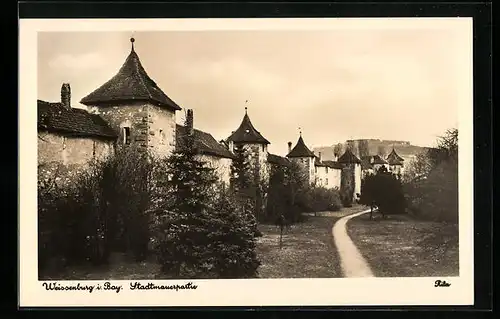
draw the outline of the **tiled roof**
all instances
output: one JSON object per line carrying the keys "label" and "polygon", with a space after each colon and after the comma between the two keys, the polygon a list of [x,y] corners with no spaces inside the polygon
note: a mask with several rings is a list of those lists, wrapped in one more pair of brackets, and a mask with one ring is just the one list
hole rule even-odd
{"label": "tiled roof", "polygon": [[315,156],[315,160],[314,165],[320,167],[326,167],[327,165],[323,162],[322,162],[318,156]]}
{"label": "tiled roof", "polygon": [[380,155],[375,155],[373,156],[372,157],[372,161],[371,159],[372,164],[387,164],[387,160],[386,162]]}
{"label": "tiled roof", "polygon": [[69,136],[93,136],[111,139],[116,139],[117,135],[108,125],[105,120],[98,115],[88,113],[86,110],[74,108],[68,109],[64,107],[61,103],[54,103],[38,100],[37,102],[38,124],[38,129],[41,130],[56,132]]}
{"label": "tiled roof", "polygon": [[391,152],[387,157],[387,163],[391,165],[403,165],[404,159],[399,156],[396,152],[394,148],[393,148]]}
{"label": "tiled roof", "polygon": [[116,104],[117,102],[140,101],[147,101],[157,105],[163,107],[173,110],[182,110],[179,106],[164,93],[148,75],[143,67],[137,54],[132,47],[132,49],[125,62],[119,70],[117,74],[97,89],[82,99],[80,103],[87,105],[105,105]]}
{"label": "tiled roof", "polygon": [[302,138],[302,136],[300,136],[298,141],[294,148],[293,148],[287,156],[288,157],[316,157],[312,151],[308,149],[304,142]]}
{"label": "tiled roof", "polygon": [[270,142],[260,134],[260,132],[255,129],[249,118],[248,114],[245,113],[245,115],[240,125],[237,130],[230,135],[227,140],[232,141],[236,143],[253,143],[270,144]]}
{"label": "tiled roof", "polygon": [[342,169],[342,164],[338,162],[330,160],[326,160],[322,162],[327,166],[327,167],[335,169]]}
{"label": "tiled roof", "polygon": [[361,164],[361,160],[355,155],[354,155],[350,149],[346,149],[345,153],[338,159],[339,164],[340,163],[349,163],[347,164],[354,163]]}
{"label": "tiled roof", "polygon": [[[236,156],[233,154],[226,148],[216,140],[211,134],[195,129],[194,130],[195,146],[199,153],[224,158],[230,158],[232,159]],[[176,124],[176,148],[179,149],[183,145],[184,141],[183,136],[187,135],[187,128],[184,126]]]}
{"label": "tiled roof", "polygon": [[290,161],[287,158],[279,156],[274,154],[268,153],[268,162],[272,164],[284,166],[286,166],[290,165]]}

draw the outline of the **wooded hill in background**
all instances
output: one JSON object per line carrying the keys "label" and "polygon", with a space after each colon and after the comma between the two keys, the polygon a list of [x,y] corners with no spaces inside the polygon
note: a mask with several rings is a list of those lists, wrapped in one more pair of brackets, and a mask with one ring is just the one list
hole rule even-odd
{"label": "wooded hill in background", "polygon": [[[407,141],[388,140],[370,139],[357,139],[355,140],[350,140],[330,146],[317,147],[313,149],[314,153],[318,156],[321,151],[321,160],[334,160],[334,151],[337,149],[338,154],[341,155],[349,145],[352,145],[351,149],[356,156],[375,155],[380,155],[387,156],[391,151],[393,147],[396,151],[405,161],[406,164],[417,154],[428,150],[430,148],[413,145]],[[359,154],[361,153],[366,152],[369,154]]]}

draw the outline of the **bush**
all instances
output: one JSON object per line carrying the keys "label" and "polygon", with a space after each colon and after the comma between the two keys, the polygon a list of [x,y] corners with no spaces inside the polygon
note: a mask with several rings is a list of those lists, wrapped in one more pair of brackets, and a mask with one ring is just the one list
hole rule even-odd
{"label": "bush", "polygon": [[150,236],[150,219],[146,212],[151,198],[152,184],[150,183],[153,161],[145,159],[145,154],[133,148],[119,149],[115,155],[104,160],[93,162],[74,179],[73,184],[61,188],[51,182],[39,181],[38,193],[39,231],[40,244],[39,249],[40,263],[46,263],[52,257],[58,257],[65,260],[68,264],[77,264],[87,261],[97,265],[107,263],[111,252],[117,250],[131,252],[137,260],[143,260],[147,255]]}
{"label": "bush", "polygon": [[311,187],[307,192],[307,196],[308,204],[307,202],[308,211],[314,212],[329,211],[338,211],[342,207],[342,203],[340,197],[340,192],[336,189],[328,189],[324,187]]}

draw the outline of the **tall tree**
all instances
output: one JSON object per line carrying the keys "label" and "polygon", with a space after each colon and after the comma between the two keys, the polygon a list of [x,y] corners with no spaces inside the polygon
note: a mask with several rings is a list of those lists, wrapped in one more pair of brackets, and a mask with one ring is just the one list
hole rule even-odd
{"label": "tall tree", "polygon": [[360,157],[369,156],[369,145],[367,140],[360,140],[358,143],[358,153]]}
{"label": "tall tree", "polygon": [[379,145],[377,149],[377,155],[381,156],[383,159],[387,155],[385,146],[383,145]]}
{"label": "tall tree", "polygon": [[357,151],[358,151],[356,146],[356,142],[353,140],[348,140],[347,143],[347,148],[352,152],[357,155]]}
{"label": "tall tree", "polygon": [[[197,269],[203,269],[206,260],[207,248],[206,240],[210,230],[207,224],[207,217],[210,213],[210,202],[215,196],[213,189],[217,179],[212,168],[206,166],[204,162],[198,159],[194,141],[194,134],[190,134],[189,130],[182,138],[182,142],[178,151],[174,152],[167,160],[167,173],[170,177],[169,197],[173,199],[163,211],[161,233],[159,249],[159,257],[163,272],[173,273],[180,278],[185,268],[189,271]],[[186,128],[190,124],[186,122]]]}
{"label": "tall tree", "polygon": [[243,146],[236,146],[234,149],[235,158],[233,160],[231,166],[231,177],[230,181],[233,191],[240,194],[249,188],[252,182],[251,177],[251,169],[249,161],[247,152]]}
{"label": "tall tree", "polygon": [[337,156],[341,156],[343,152],[343,144],[341,143],[339,143],[334,146],[334,154]]}
{"label": "tall tree", "polygon": [[[179,278],[240,278],[255,277],[259,263],[255,251],[255,219],[248,206],[240,204],[234,193],[224,188],[217,189],[218,179],[213,168],[207,165],[197,156],[198,152],[195,148],[194,135],[188,131],[187,135],[182,136],[181,148],[167,159],[167,171],[170,183],[169,192],[172,199],[171,204],[160,211],[161,225],[158,230],[159,243],[157,247],[160,264],[164,273]],[[186,127],[190,127],[186,122]]]}

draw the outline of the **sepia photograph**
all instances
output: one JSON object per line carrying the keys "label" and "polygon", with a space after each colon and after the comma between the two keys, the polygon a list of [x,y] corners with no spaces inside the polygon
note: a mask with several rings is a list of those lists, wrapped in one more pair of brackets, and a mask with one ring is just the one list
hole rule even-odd
{"label": "sepia photograph", "polygon": [[[37,138],[31,161],[36,161],[36,212],[30,215],[30,223],[36,222],[36,249],[31,257],[37,280],[54,289],[63,282],[116,281],[131,289],[149,289],[163,281],[190,282],[232,279],[291,279],[355,279],[428,278],[428,287],[445,287],[464,274],[463,264],[472,262],[471,255],[463,256],[464,237],[459,238],[460,229],[471,228],[472,206],[459,204],[459,174],[473,168],[459,166],[473,161],[462,151],[463,139],[472,140],[470,125],[461,123],[472,111],[471,23],[466,19],[376,19],[366,24],[363,19],[335,19],[332,28],[250,28],[164,29],[121,24],[121,28],[76,29],[59,26],[36,32],[33,74],[37,98],[27,101],[25,112],[36,113]],[[466,238],[466,254],[471,254],[472,240]]]}

